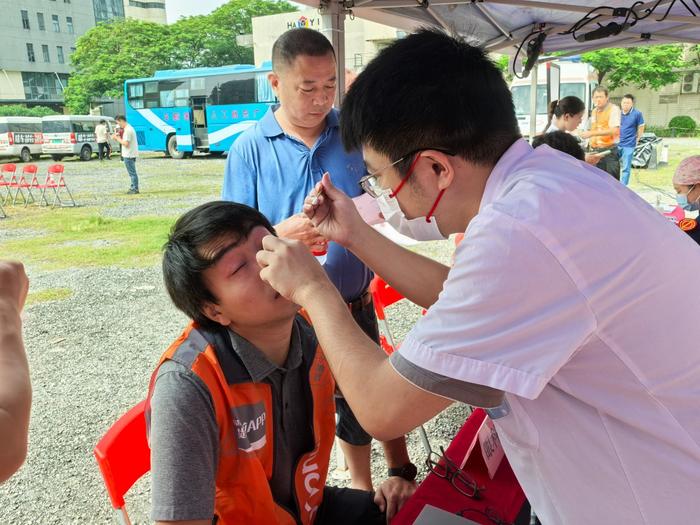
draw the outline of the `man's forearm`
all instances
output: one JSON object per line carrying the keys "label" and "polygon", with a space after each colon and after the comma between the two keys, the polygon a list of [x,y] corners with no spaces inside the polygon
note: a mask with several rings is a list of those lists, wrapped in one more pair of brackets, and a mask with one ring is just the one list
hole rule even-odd
{"label": "man's forearm", "polygon": [[414,303],[426,308],[435,303],[446,279],[449,271],[448,267],[436,261],[413,252],[393,242],[372,228],[368,226],[359,230],[348,247],[357,256],[371,269],[400,293]]}
{"label": "man's forearm", "polygon": [[0,304],[0,443],[4,443],[0,450],[0,483],[8,479],[23,462],[26,455],[27,438],[31,400],[31,390],[28,366],[23,346],[21,334],[21,323],[18,313],[4,309]]}

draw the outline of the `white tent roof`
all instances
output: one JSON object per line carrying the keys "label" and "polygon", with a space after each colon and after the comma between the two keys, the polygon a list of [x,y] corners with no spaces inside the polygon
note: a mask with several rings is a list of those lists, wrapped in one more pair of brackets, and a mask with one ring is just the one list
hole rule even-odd
{"label": "white tent roof", "polygon": [[[473,44],[482,46],[490,51],[513,55],[524,39],[533,33],[544,31],[547,35],[543,45],[543,54],[556,51],[574,54],[607,47],[623,47],[674,42],[700,43],[700,0],[658,0],[646,2],[627,0],[609,0],[604,4],[582,0],[559,0],[551,1],[529,0],[300,0],[304,5],[325,8],[332,12],[349,14],[409,31],[425,26],[438,26],[460,34]],[[572,34],[561,34],[588,19],[588,23],[575,32],[578,37],[611,23],[623,25],[619,34],[582,42],[576,40]],[[635,3],[633,10],[620,11],[619,8],[629,8]]]}

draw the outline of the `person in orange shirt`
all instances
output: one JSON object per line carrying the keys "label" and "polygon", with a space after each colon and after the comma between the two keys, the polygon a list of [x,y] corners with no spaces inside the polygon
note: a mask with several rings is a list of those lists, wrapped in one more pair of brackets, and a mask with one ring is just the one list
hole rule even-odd
{"label": "person in orange shirt", "polygon": [[593,152],[605,154],[595,166],[605,171],[616,179],[620,180],[620,170],[618,146],[621,117],[621,112],[619,107],[609,102],[608,89],[602,86],[597,86],[593,93],[592,99],[595,106],[591,114],[590,130],[582,132],[581,137],[590,139],[590,147]]}

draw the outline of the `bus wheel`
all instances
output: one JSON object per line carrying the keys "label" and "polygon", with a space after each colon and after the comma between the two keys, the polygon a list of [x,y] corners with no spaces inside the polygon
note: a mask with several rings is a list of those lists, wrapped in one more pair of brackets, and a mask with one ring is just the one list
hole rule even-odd
{"label": "bus wheel", "polygon": [[85,145],[81,148],[80,155],[80,160],[83,161],[88,161],[91,159],[92,155],[92,150],[90,146],[89,145]]}
{"label": "bus wheel", "polygon": [[175,135],[171,135],[168,140],[167,146],[167,150],[170,157],[174,159],[183,159],[185,152],[177,150],[177,141]]}
{"label": "bus wheel", "polygon": [[53,154],[51,156],[52,160],[59,162],[63,159],[63,155]]}
{"label": "bus wheel", "polygon": [[21,161],[26,163],[31,161],[31,153],[29,149],[24,147],[21,151],[20,155]]}

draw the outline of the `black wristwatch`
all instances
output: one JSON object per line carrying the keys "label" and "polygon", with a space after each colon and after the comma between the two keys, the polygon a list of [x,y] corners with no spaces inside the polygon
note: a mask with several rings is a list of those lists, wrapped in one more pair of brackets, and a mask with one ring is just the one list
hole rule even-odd
{"label": "black wristwatch", "polygon": [[408,481],[415,481],[417,474],[417,467],[413,463],[409,462],[404,465],[400,467],[388,469],[388,477],[398,476]]}

